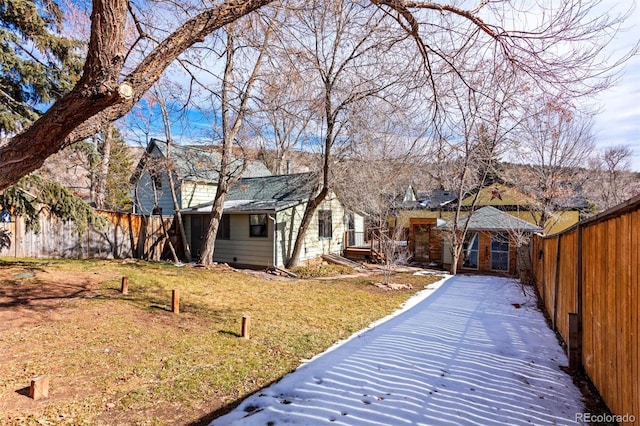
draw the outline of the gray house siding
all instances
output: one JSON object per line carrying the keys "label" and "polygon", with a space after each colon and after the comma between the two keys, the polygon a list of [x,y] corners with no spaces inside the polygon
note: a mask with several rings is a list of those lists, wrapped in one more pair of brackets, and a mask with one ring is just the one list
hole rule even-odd
{"label": "gray house siding", "polygon": [[[154,192],[153,181],[149,173],[143,173],[135,187],[134,213],[145,215],[149,215],[152,211],[154,207]],[[158,198],[158,206],[162,211],[162,215],[172,215],[174,211],[168,177],[166,173],[162,173],[161,178],[161,189],[156,190]],[[178,191],[178,200],[180,203],[180,194]]]}
{"label": "gray house siding", "polygon": [[[175,190],[180,208],[183,209],[213,202],[216,193],[220,155],[215,150],[198,147],[173,144],[169,156],[173,165]],[[132,179],[134,186],[134,213],[149,215],[154,207],[154,201],[153,180],[149,172],[153,164],[166,159],[168,147],[166,142],[153,139],[149,144],[147,153],[139,163]],[[167,172],[161,171],[161,188],[157,191],[158,205],[162,210],[162,215],[174,215],[174,210]],[[263,163],[259,161],[249,161],[245,169],[242,173],[242,177],[258,177],[272,175]],[[241,165],[244,160],[232,157],[231,162],[235,167]]]}

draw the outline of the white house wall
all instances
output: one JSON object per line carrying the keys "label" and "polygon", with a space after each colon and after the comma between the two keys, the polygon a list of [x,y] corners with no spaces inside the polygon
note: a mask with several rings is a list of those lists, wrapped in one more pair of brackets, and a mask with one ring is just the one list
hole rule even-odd
{"label": "white house wall", "polygon": [[[345,231],[345,225],[344,223],[345,211],[343,206],[332,192],[319,206],[315,213],[310,225],[306,233],[303,246],[300,255],[300,262],[315,259],[322,255],[331,253],[339,255],[342,251],[343,238]],[[293,248],[302,219],[306,203],[296,207],[293,217],[293,221],[287,219],[288,227],[294,231],[291,234],[291,243],[286,248],[279,244],[279,248],[284,248],[283,253],[279,253],[280,258],[288,259]],[[318,210],[332,210],[332,239],[318,239]],[[282,222],[279,216],[278,221]]]}
{"label": "white house wall", "polygon": [[[306,204],[304,203],[291,208],[269,215],[277,221],[276,253],[274,257],[274,220],[268,220],[268,226],[267,237],[249,237],[249,214],[230,214],[230,239],[217,239],[214,254],[214,261],[222,263],[229,263],[269,267],[275,265],[283,268],[291,256]],[[300,255],[301,262],[317,258],[324,254],[342,252],[343,237],[345,232],[344,217],[345,213],[343,205],[332,195],[320,204],[318,210],[332,210],[332,239],[318,239],[318,222],[317,211],[314,216],[308,229]],[[191,218],[188,214],[185,219],[185,229],[189,242],[191,242]]]}
{"label": "white house wall", "polygon": [[215,198],[217,188],[217,184],[199,182],[185,181],[182,184],[182,200],[181,209],[212,203]]}
{"label": "white house wall", "polygon": [[365,228],[364,221],[364,217],[359,214],[355,213],[353,214],[354,224],[354,232],[359,233],[364,233]]}
{"label": "white house wall", "polygon": [[273,265],[273,222],[269,219],[268,226],[267,237],[249,237],[249,214],[230,214],[230,240],[217,239],[214,254],[214,261],[222,263],[233,263],[249,265],[265,266],[265,267]]}

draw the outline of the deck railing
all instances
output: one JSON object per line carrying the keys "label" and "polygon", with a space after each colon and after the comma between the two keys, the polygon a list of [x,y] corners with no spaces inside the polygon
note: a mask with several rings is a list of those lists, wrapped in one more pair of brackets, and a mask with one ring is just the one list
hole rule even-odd
{"label": "deck railing", "polygon": [[366,232],[361,232],[363,231],[358,232],[354,230],[346,230],[344,240],[344,247],[364,247],[368,245],[368,241],[366,237]]}

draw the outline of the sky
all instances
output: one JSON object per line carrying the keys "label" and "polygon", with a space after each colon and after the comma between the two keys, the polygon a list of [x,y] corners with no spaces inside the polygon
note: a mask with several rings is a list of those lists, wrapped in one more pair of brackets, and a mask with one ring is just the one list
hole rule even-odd
{"label": "sky", "polygon": [[[631,58],[623,67],[621,77],[616,86],[601,94],[597,99],[600,108],[594,123],[595,139],[597,148],[602,149],[610,146],[627,145],[633,149],[634,153],[631,163],[631,169],[640,173],[640,54]],[[640,5],[636,5],[635,9],[625,25],[629,27],[626,32],[620,33],[616,40],[610,44],[607,50],[611,55],[618,55],[630,49],[640,38]],[[622,7],[629,7],[630,3],[625,2]]]}
{"label": "sky", "polygon": [[[601,94],[595,99],[591,99],[587,103],[594,106],[599,112],[595,117],[594,128],[594,137],[597,150],[603,150],[608,147],[620,145],[627,145],[632,148],[633,154],[630,164],[632,170],[640,172],[640,52],[626,62],[620,69],[620,75],[616,85]],[[640,5],[636,5],[624,25],[625,27],[605,49],[604,54],[612,58],[619,58],[631,49],[640,39]],[[189,124],[186,129],[177,125],[173,132],[174,136],[180,136],[181,140],[202,140],[210,138],[202,135],[211,132],[211,126],[207,118],[202,116],[198,111],[189,111]],[[603,13],[610,9],[612,14],[621,13],[628,10],[635,3],[619,0],[615,1],[607,0],[595,12]],[[133,129],[128,136],[132,141],[137,140],[143,144],[147,143],[142,132],[137,132]],[[165,138],[160,129],[156,128],[152,132],[154,137]]]}
{"label": "sky", "polygon": [[247,398],[233,412],[212,421],[211,426],[283,424],[300,425],[443,425],[480,424],[485,425],[582,424],[580,416],[585,411],[581,393],[561,367],[567,365],[567,359],[554,334],[547,326],[542,313],[537,308],[534,294],[524,295],[517,280],[500,277],[458,275],[430,285],[408,302],[404,309],[364,330],[309,361],[277,382]]}

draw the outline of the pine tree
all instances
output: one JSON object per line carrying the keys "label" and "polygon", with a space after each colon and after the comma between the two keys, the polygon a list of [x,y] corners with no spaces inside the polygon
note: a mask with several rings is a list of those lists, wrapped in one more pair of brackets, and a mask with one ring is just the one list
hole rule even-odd
{"label": "pine tree", "polygon": [[[105,132],[100,132],[90,139],[73,144],[68,149],[80,154],[83,159],[90,182],[90,199],[97,209],[125,212],[132,211],[131,185],[129,181],[132,171],[133,161],[130,150],[121,133],[117,128],[113,126],[110,141],[106,140]],[[105,143],[109,144],[109,155],[105,159]],[[102,168],[106,169],[106,176],[102,176]],[[100,181],[104,179],[104,184]]]}
{"label": "pine tree", "polygon": [[[81,42],[63,36],[63,11],[55,0],[0,0],[0,136],[9,137],[21,131],[37,118],[48,105],[60,98],[73,87],[82,70]],[[25,177],[13,186],[6,189],[0,193],[0,206],[14,215],[23,216],[28,230],[39,231],[39,216],[43,209],[60,219],[74,221],[80,234],[90,226],[100,226],[105,220],[96,215],[91,207],[58,183],[45,179],[35,173]]]}
{"label": "pine tree", "polygon": [[0,195],[0,206],[4,209],[10,211],[12,215],[24,217],[26,229],[38,233],[40,229],[39,219],[41,212],[45,209],[51,214],[65,221],[69,220],[75,222],[77,231],[82,234],[91,226],[102,229],[106,222],[105,218],[96,214],[92,207],[72,194],[68,189],[56,182],[45,179],[34,173],[23,178],[15,185],[4,190]]}
{"label": "pine tree", "polygon": [[131,175],[133,162],[130,153],[122,134],[114,127],[111,143],[105,189],[105,201],[104,208],[108,210],[119,211],[132,211],[131,186],[129,180]]}
{"label": "pine tree", "polygon": [[6,136],[18,132],[40,115],[40,108],[56,100],[71,89],[81,72],[81,61],[78,52],[80,42],[64,37],[61,33],[62,29],[63,13],[55,1],[3,0],[0,5],[0,134]]}

